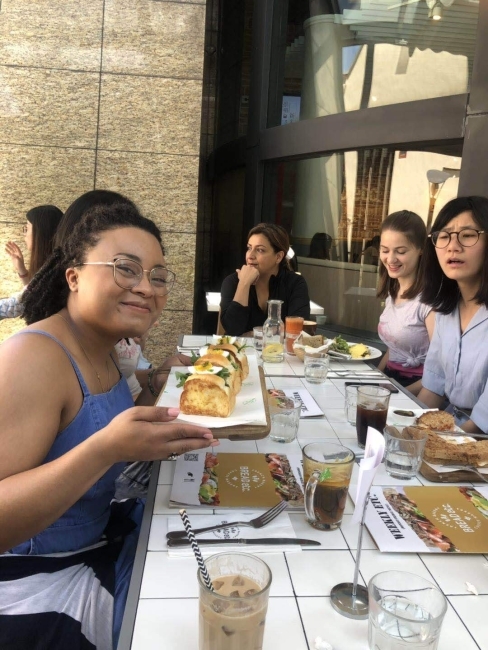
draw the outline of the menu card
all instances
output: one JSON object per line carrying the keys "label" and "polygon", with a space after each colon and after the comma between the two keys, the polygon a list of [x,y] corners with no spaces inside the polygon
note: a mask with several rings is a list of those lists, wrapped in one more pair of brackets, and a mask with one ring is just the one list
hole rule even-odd
{"label": "menu card", "polygon": [[366,515],[366,524],[370,533],[382,552],[488,553],[488,487],[465,487],[453,486],[431,487],[396,487],[373,487],[370,493],[370,501]]}
{"label": "menu card", "polygon": [[287,500],[289,508],[303,509],[303,475],[301,455],[286,455],[274,453],[262,454],[248,453],[217,453],[201,451],[183,454],[176,462],[174,479],[170,496],[170,507],[197,506],[216,508],[269,508],[283,500]]}

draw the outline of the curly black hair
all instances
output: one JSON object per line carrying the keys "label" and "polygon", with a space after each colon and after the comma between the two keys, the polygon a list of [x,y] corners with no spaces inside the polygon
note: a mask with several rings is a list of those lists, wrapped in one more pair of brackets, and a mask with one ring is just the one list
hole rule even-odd
{"label": "curly black hair", "polygon": [[33,278],[24,292],[22,299],[24,318],[28,325],[49,317],[66,307],[69,294],[69,289],[65,275],[67,269],[84,262],[87,251],[97,244],[103,232],[123,227],[136,227],[153,235],[159,243],[164,255],[164,248],[162,243],[160,230],[152,221],[142,216],[133,203],[117,203],[110,205],[102,205],[96,206],[86,212],[85,216],[77,223],[62,245],[54,250],[52,254]]}

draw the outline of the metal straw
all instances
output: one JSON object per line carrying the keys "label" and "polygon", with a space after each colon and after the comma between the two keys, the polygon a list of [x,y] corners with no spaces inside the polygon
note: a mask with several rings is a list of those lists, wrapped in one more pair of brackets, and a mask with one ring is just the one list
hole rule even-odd
{"label": "metal straw", "polygon": [[199,547],[194,534],[187,514],[185,509],[181,509],[179,512],[188,537],[191,543],[192,549],[196,558],[203,580],[207,588],[211,591],[213,591],[212,582],[206,567]]}

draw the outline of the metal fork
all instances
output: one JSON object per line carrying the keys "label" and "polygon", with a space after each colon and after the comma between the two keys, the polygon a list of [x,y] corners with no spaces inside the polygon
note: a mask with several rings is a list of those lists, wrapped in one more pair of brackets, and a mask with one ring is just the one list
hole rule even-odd
{"label": "metal fork", "polygon": [[[219,524],[207,527],[193,529],[194,534],[197,534],[214,530],[236,526],[249,526],[255,528],[260,528],[268,524],[282,512],[287,508],[287,501],[282,501],[261,515],[249,521],[237,521],[224,524]],[[187,537],[186,531],[171,531],[166,534],[167,539],[179,539]]]}
{"label": "metal fork", "polygon": [[469,465],[452,465],[448,464],[450,465],[443,465],[443,467],[448,467],[452,469],[469,471],[474,473],[483,481],[487,483],[488,483],[488,475],[485,475],[480,472],[475,466]]}

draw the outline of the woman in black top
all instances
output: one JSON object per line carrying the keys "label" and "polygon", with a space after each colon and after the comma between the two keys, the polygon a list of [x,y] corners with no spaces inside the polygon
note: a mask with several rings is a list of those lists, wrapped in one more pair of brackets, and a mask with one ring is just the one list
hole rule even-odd
{"label": "woman in black top", "polygon": [[306,282],[302,276],[291,271],[286,256],[289,249],[289,239],[286,230],[280,226],[268,223],[260,223],[249,231],[246,255],[246,264],[224,279],[221,291],[221,322],[226,334],[237,335],[252,332],[253,327],[263,325],[267,317],[267,300],[278,299],[283,301],[281,315],[283,322],[286,316],[302,316],[305,320],[310,318],[310,304]]}

